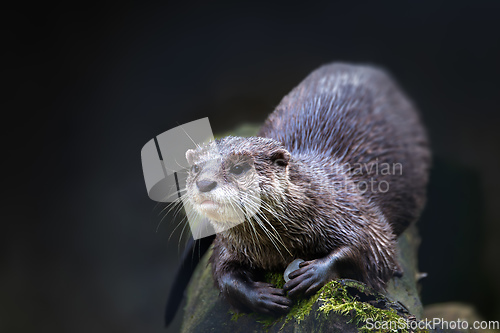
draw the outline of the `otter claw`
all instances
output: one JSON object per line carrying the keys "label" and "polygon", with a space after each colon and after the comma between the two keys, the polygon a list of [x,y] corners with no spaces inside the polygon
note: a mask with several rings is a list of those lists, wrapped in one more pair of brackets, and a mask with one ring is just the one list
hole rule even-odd
{"label": "otter claw", "polygon": [[334,270],[332,268],[332,262],[325,260],[319,259],[301,263],[298,269],[292,272],[288,275],[290,279],[284,286],[283,290],[287,293],[289,297],[294,298],[301,296],[309,297],[315,293],[328,282],[332,280],[335,276]]}

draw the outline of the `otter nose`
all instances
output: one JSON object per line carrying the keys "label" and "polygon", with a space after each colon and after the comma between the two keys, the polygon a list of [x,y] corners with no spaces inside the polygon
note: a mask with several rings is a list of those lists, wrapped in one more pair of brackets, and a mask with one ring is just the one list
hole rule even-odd
{"label": "otter nose", "polygon": [[196,184],[198,188],[201,192],[208,192],[215,188],[217,184],[217,182],[216,181],[208,180],[200,180],[202,181],[197,181]]}

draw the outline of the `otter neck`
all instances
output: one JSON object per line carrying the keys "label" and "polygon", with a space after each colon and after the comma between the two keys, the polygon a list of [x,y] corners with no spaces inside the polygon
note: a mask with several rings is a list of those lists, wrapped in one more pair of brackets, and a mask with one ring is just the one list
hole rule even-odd
{"label": "otter neck", "polygon": [[[330,197],[331,193],[323,193],[328,186],[328,176],[325,172],[328,168],[323,169],[314,166],[321,165],[321,161],[310,162],[312,158],[303,159],[298,155],[290,160],[287,170],[283,177],[277,180],[278,184],[272,184],[272,190],[267,191],[262,201],[260,210],[255,216],[248,218],[241,224],[224,232],[224,236],[231,242],[240,246],[244,244],[246,249],[250,250],[257,246],[278,249],[284,257],[296,255],[294,248],[298,247],[302,249],[303,245],[297,245],[297,241],[301,239],[304,235],[311,232],[311,216],[321,217],[318,206],[322,204],[322,199]],[[293,237],[280,237],[284,234],[290,235]]]}

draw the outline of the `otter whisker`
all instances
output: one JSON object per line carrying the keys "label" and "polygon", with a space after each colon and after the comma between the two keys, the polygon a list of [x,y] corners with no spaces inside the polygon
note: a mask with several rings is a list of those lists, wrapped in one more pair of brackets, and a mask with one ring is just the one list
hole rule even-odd
{"label": "otter whisker", "polygon": [[176,190],[171,193],[163,198],[162,197],[162,201],[166,202],[171,201],[172,197],[176,197],[173,200],[181,199],[180,198],[185,192],[187,192],[187,188],[184,187]]}
{"label": "otter whisker", "polygon": [[[159,201],[156,203],[153,209],[154,210],[155,210],[161,205],[166,202],[169,202],[172,197],[175,196],[177,200],[178,197],[179,199],[179,195],[183,195],[179,192],[183,191],[187,191],[186,187],[185,189],[181,189],[177,190],[170,194],[164,197]],[[174,200],[175,202],[175,199]]]}
{"label": "otter whisker", "polygon": [[283,241],[283,240],[280,235],[272,224],[266,217],[263,213],[259,211],[258,215],[273,229],[274,233],[270,232],[270,233],[283,247],[291,256],[292,254],[286,246]]}
{"label": "otter whisker", "polygon": [[285,216],[282,215],[277,213],[269,204],[264,201],[262,201],[261,204],[262,209],[274,216],[277,221],[287,230],[288,230],[287,226],[282,222],[282,219],[286,219]]}
{"label": "otter whisker", "polygon": [[266,227],[262,221],[261,221],[260,217],[257,214],[252,217],[258,224],[267,236],[268,238],[276,249],[280,256],[284,259],[285,259],[279,247],[273,239],[272,235],[273,236],[275,237]]}
{"label": "otter whisker", "polygon": [[[263,200],[260,200],[260,208],[261,208],[272,215],[275,219],[278,222],[287,230],[288,230],[287,226],[282,222],[283,216],[277,214],[272,208],[268,203]],[[275,228],[274,227],[268,220],[265,216],[264,214],[263,216],[265,221],[270,224],[270,225],[278,235],[279,235]],[[280,241],[281,240],[281,236],[279,236]],[[257,198],[259,197],[255,196],[253,197]],[[256,208],[259,209],[259,207]],[[276,204],[275,207],[277,206]]]}
{"label": "otter whisker", "polygon": [[165,210],[169,209],[166,214],[170,213],[171,209],[175,207],[177,204],[182,203],[182,198],[180,197],[178,197],[175,199],[164,208],[160,211],[158,215],[162,214]]}
{"label": "otter whisker", "polygon": [[177,205],[172,207],[167,213],[163,215],[158,223],[157,227],[156,228],[155,232],[158,232],[159,228],[161,225],[163,221],[173,209],[175,209],[174,212],[173,218],[175,219],[180,211],[182,210],[182,205],[180,204]]}
{"label": "otter whisker", "polygon": [[[252,208],[257,208],[255,209],[256,213],[251,217],[258,223],[261,228],[266,234],[269,239],[273,244],[276,248],[282,257],[284,258],[279,248],[275,242],[274,242],[273,238],[276,239],[290,254],[290,252],[286,247],[283,242],[281,238],[274,227],[268,220],[260,211],[258,206],[256,206],[256,203],[250,201],[246,203]],[[270,225],[274,232],[266,228],[265,224],[262,221],[263,219],[266,223]]]}
{"label": "otter whisker", "polygon": [[187,132],[182,126],[183,125],[179,125],[179,126],[183,131],[186,135],[191,141],[195,146],[197,149],[200,148],[200,147]]}
{"label": "otter whisker", "polygon": [[[250,225],[248,229],[251,231],[249,232],[252,240],[252,243],[255,248],[261,249],[261,244],[258,240],[258,235],[256,230],[252,222],[246,218],[244,222],[243,223],[243,227],[246,233],[247,228],[246,224],[248,224]],[[256,239],[257,237],[257,241],[256,243]],[[255,238],[254,236],[255,234]]]}
{"label": "otter whisker", "polygon": [[182,218],[177,224],[172,231],[168,239],[169,242],[173,234],[177,229],[179,226],[183,224],[186,225],[186,221],[188,221],[188,219],[189,219],[187,215],[183,216]]}
{"label": "otter whisker", "polygon": [[182,238],[187,225],[190,223],[185,223],[186,220],[189,220],[189,218],[186,218],[182,220],[184,221],[183,225],[184,223],[182,230],[181,228],[181,233],[179,237],[178,246],[178,252],[180,252],[180,247]]}
{"label": "otter whisker", "polygon": [[179,223],[175,226],[170,235],[168,239],[170,241],[171,238],[173,234],[177,229],[180,225],[184,224],[184,226],[181,232],[180,240],[182,237],[185,226],[189,223],[186,223],[186,221],[196,221],[196,219],[200,220],[201,216],[201,215],[193,209],[189,209],[189,203],[187,209],[181,204],[181,205],[177,206],[177,210],[174,215],[174,220],[180,212],[184,207],[185,214]]}
{"label": "otter whisker", "polygon": [[[245,220],[250,223],[251,229],[250,235],[251,235],[253,246],[256,248],[261,248],[261,244],[257,241],[256,243],[255,239],[256,238],[258,239],[257,231],[256,231],[254,226],[248,220],[246,217],[245,211],[243,209],[240,202],[235,208],[235,205],[233,204],[233,200],[231,200],[232,196],[228,195],[227,197],[231,199],[227,201],[229,202],[234,211],[236,208],[245,216]],[[244,224],[244,227],[243,227],[245,230],[246,232],[246,226]],[[252,235],[252,230],[255,235],[255,238],[254,237],[253,233]],[[223,191],[227,192],[227,190],[225,190]],[[245,224],[245,222],[245,221],[242,223]]]}
{"label": "otter whisker", "polygon": [[[252,221],[250,216],[246,216],[246,221],[251,227],[257,239],[259,238],[258,235],[257,231]],[[254,244],[255,247],[261,250],[262,250],[262,246],[261,242],[257,241],[258,246],[255,245],[255,241],[253,240]],[[244,213],[246,215],[247,215],[245,211]],[[251,238],[253,239],[253,237]]]}
{"label": "otter whisker", "polygon": [[[259,200],[248,200],[248,198],[244,198],[247,199],[244,204],[248,211],[249,207],[252,212],[255,211],[254,215],[255,214],[260,214],[258,219],[260,222],[261,228],[265,229],[266,234],[270,237],[270,235],[280,243],[287,251],[291,256],[291,253],[285,245],[281,237],[277,231],[272,224],[261,210],[260,208],[265,208],[266,203],[257,196],[250,193],[246,194],[251,197]],[[264,220],[271,227],[273,232],[265,227],[261,220]],[[278,220],[283,226],[286,230],[286,226],[282,223],[280,219],[275,216],[276,220]],[[247,219],[250,220],[250,216],[247,216]]]}

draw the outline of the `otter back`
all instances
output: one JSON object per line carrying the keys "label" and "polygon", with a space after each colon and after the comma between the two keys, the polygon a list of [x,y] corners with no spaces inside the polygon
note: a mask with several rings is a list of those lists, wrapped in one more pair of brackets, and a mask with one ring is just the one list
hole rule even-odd
{"label": "otter back", "polygon": [[336,64],[321,67],[313,72],[284,98],[262,127],[258,135],[271,138],[281,143],[294,155],[304,155],[320,157],[323,167],[334,172],[340,168],[358,181],[360,188],[367,185],[365,195],[380,208],[392,226],[395,234],[399,235],[412,222],[417,219],[425,201],[425,187],[427,182],[430,157],[426,135],[417,112],[408,99],[384,71],[371,67]]}

